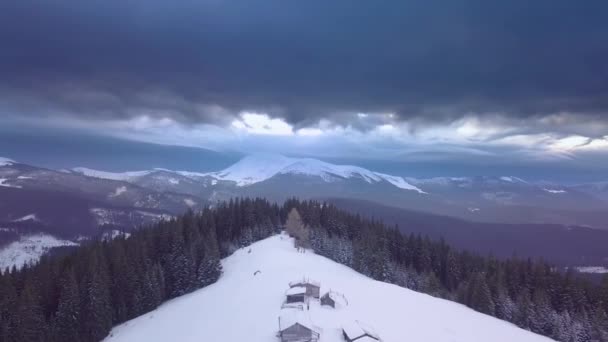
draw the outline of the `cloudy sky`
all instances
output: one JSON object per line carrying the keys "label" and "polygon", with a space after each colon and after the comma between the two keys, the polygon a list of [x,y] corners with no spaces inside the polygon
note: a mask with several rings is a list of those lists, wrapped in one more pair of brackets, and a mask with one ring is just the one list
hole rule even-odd
{"label": "cloudy sky", "polygon": [[[438,173],[476,173],[504,170],[539,176],[555,173],[608,178],[608,2],[560,0],[463,1],[403,0],[370,1],[200,0],[167,1],[109,0],[9,0],[0,2],[0,147],[6,156],[36,158],[36,151],[25,151],[43,135],[45,148],[57,144],[62,158],[73,163],[85,162],[61,138],[78,135],[80,150],[103,140],[194,147],[235,154],[265,151],[379,165],[388,168],[417,164],[418,169]],[[38,158],[49,158],[49,153],[41,149]]]}

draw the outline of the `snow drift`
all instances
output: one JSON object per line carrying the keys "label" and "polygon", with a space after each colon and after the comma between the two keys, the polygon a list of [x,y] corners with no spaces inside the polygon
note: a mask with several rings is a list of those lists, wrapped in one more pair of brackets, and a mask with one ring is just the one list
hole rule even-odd
{"label": "snow drift", "polygon": [[508,342],[539,342],[552,340],[521,329],[509,323],[474,311],[462,305],[433,297],[389,284],[372,280],[344,266],[310,252],[300,253],[292,247],[293,243],[286,235],[277,235],[239,250],[223,261],[224,273],[218,282],[205,288],[167,302],[154,311],[115,327],[105,342],[154,341],[174,341],[187,342],[213,341],[236,342],[246,341],[259,342],[277,341],[278,317],[292,314],[297,309],[281,309],[290,282],[306,277],[320,282],[322,294],[331,290],[343,294],[347,301],[347,305],[340,305],[335,309],[324,306],[313,300],[310,305],[310,310],[297,311],[299,316],[304,316],[320,333],[320,342],[334,342],[343,341],[341,329],[355,321],[363,322],[374,329],[383,342],[425,341]]}

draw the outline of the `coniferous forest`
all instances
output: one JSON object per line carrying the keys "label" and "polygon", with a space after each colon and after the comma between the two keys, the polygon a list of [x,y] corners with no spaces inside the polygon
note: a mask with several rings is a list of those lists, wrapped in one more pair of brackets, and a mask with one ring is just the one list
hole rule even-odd
{"label": "coniferous forest", "polygon": [[319,254],[346,265],[372,278],[462,303],[478,311],[512,322],[521,327],[565,342],[608,341],[608,278],[598,285],[569,273],[560,272],[545,262],[512,258],[504,260],[453,249],[443,241],[432,241],[422,236],[403,236],[397,228],[337,209],[333,206],[313,201],[288,200],[282,207],[262,199],[236,199],[196,213],[189,212],[180,217],[132,232],[129,237],[121,236],[112,240],[91,241],[65,256],[43,257],[38,264],[20,269],[5,270],[0,277],[0,341],[98,341],[107,336],[113,326],[155,309],[162,302],[214,283],[222,274],[220,259],[240,248],[279,232],[294,208],[306,230],[304,245],[312,248]]}

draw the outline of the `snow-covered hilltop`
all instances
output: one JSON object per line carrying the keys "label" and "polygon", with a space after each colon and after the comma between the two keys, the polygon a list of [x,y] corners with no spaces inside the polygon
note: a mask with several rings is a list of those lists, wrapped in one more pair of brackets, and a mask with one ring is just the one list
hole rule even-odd
{"label": "snow-covered hilltop", "polygon": [[[551,340],[519,328],[511,324],[469,309],[462,305],[370,279],[344,266],[310,252],[299,253],[294,249],[292,240],[284,235],[270,237],[238,251],[223,261],[224,273],[218,282],[205,288],[170,301],[153,311],[114,328],[106,342],[139,341],[173,341],[188,342],[213,341],[236,342],[245,341],[258,342],[277,341],[278,317],[299,316],[320,332],[320,342],[343,342],[342,329],[357,321],[364,323],[375,331],[384,342],[423,341],[538,342]],[[320,282],[322,295],[330,290],[344,295],[346,304],[333,308],[322,306],[315,300],[310,301],[310,310],[281,309],[289,283],[306,277]]]}
{"label": "snow-covered hilltop", "polygon": [[149,170],[141,171],[119,172],[112,172],[96,170],[84,167],[77,167],[72,169],[74,172],[82,174],[91,177],[113,180],[122,181],[131,181],[138,178],[149,174],[154,171]]}
{"label": "snow-covered hilltop", "polygon": [[401,177],[388,175],[371,171],[360,167],[349,165],[337,165],[310,158],[289,158],[281,155],[263,154],[255,154],[244,158],[235,164],[224,170],[219,172],[208,174],[221,180],[227,180],[236,182],[240,186],[245,186],[264,181],[277,175],[288,174],[312,176],[316,176],[322,178],[325,182],[330,182],[336,177],[345,179],[356,178],[362,179],[368,183],[374,183],[385,181],[401,189],[412,190],[422,193],[425,192],[410,184]]}
{"label": "snow-covered hilltop", "polygon": [[1,157],[0,158],[0,166],[6,166],[11,165],[15,163],[15,161],[7,158]]}

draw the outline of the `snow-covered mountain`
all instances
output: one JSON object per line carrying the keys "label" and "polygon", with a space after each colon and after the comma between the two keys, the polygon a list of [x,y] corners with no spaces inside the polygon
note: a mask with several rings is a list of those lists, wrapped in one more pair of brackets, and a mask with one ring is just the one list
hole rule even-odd
{"label": "snow-covered mountain", "polygon": [[139,186],[161,192],[185,193],[213,202],[241,196],[259,196],[279,201],[292,197],[307,198],[342,198],[363,199],[408,209],[484,222],[519,223],[556,223],[568,225],[583,225],[593,227],[603,227],[608,215],[603,214],[608,203],[598,191],[585,191],[581,188],[546,182],[532,182],[512,176],[445,177],[422,179],[390,175],[351,165],[338,165],[311,158],[294,158],[271,154],[255,154],[246,157],[224,170],[206,173],[160,169],[120,173],[112,173],[80,168],[73,171],[94,177],[126,181]]}
{"label": "snow-covered mountain", "polygon": [[220,180],[226,180],[235,182],[239,186],[245,186],[265,181],[277,175],[298,175],[319,177],[326,182],[331,182],[337,179],[359,179],[371,184],[384,181],[389,183],[400,189],[411,190],[415,191],[419,193],[425,193],[422,190],[410,184],[401,177],[388,175],[368,170],[360,167],[349,165],[337,165],[310,158],[290,158],[279,155],[263,154],[259,154],[246,157],[223,171],[207,174]]}
{"label": "snow-covered mountain", "polygon": [[[552,340],[519,328],[509,323],[474,311],[462,305],[423,294],[368,278],[351,269],[308,251],[299,254],[293,247],[292,240],[285,235],[278,235],[256,243],[249,247],[239,250],[222,262],[224,273],[217,283],[166,303],[157,309],[114,328],[105,342],[150,341],[172,341],[189,342],[212,341],[235,342],[246,341],[257,342],[278,341],[279,316],[283,326],[296,321],[320,333],[320,342],[343,342],[342,329],[360,325],[369,331],[373,330],[385,342],[422,341],[513,342],[539,342]],[[290,282],[299,280],[304,277],[320,282],[321,295],[331,290],[341,298],[335,309],[327,306],[321,306],[317,300],[311,300],[309,309],[281,308]]]}
{"label": "snow-covered mountain", "polygon": [[187,193],[156,190],[119,179],[103,179],[84,175],[80,173],[54,170],[27,165],[5,158],[0,158],[0,227],[7,231],[0,231],[0,249],[13,242],[19,242],[20,237],[37,233],[49,234],[60,240],[72,240],[79,236],[93,237],[102,234],[105,229],[129,230],[144,225],[150,224],[182,213],[189,208],[201,208],[205,203],[201,198]]}
{"label": "snow-covered mountain", "polygon": [[1,157],[0,158],[0,166],[4,166],[11,165],[14,163],[16,163],[12,160],[7,158]]}
{"label": "snow-covered mountain", "polygon": [[[291,158],[280,155],[270,154],[255,154],[246,157],[229,167],[221,171],[208,173],[201,173],[185,171],[172,171],[164,169],[157,169],[145,171],[137,171],[117,173],[94,170],[81,167],[72,169],[74,172],[81,173],[88,176],[106,179],[137,182],[148,176],[161,173],[172,174],[179,176],[203,181],[205,185],[214,185],[218,182],[208,182],[209,178],[218,181],[232,182],[239,187],[247,186],[266,181],[278,175],[295,175],[317,177],[328,183],[341,179],[355,179],[364,181],[370,184],[385,182],[389,183],[398,188],[422,193],[426,192],[407,182],[404,178],[371,171],[360,167],[349,165],[337,165],[310,158]],[[175,185],[179,184],[179,179],[167,177],[166,181]]]}

